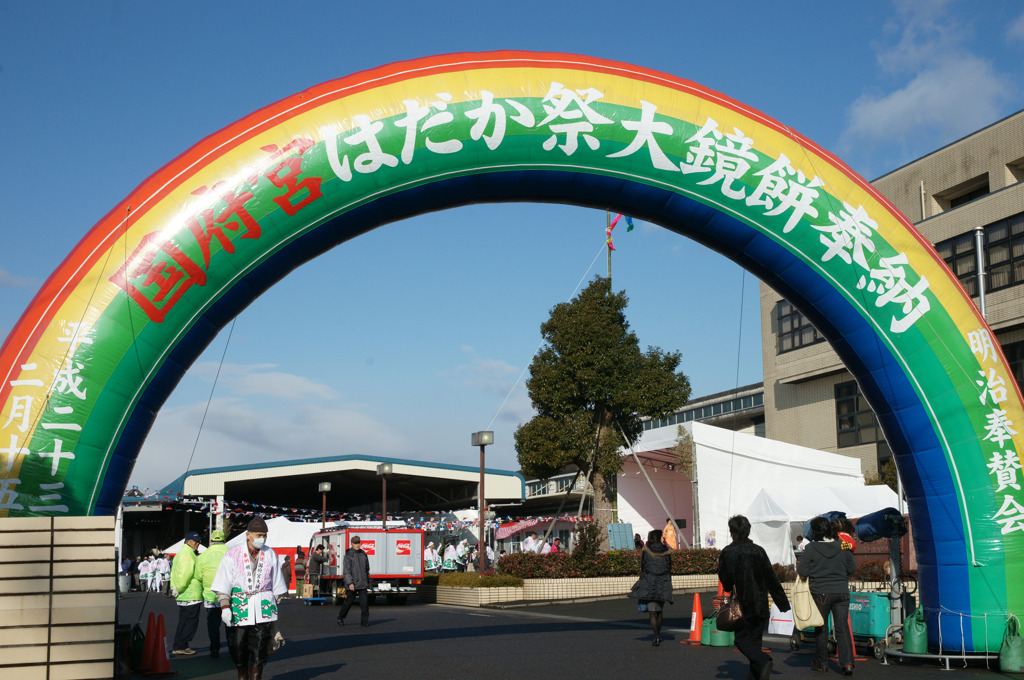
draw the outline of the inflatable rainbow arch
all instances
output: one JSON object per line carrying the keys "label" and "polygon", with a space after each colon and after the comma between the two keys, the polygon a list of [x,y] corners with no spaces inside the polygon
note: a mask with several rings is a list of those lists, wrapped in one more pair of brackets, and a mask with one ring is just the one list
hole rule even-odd
{"label": "inflatable rainbow arch", "polygon": [[0,516],[113,514],[119,505],[138,451],[161,405],[198,354],[241,309],[295,267],[338,244],[384,224],[422,213],[475,202],[527,201],[568,203],[625,213],[663,226],[714,248],[761,278],[798,307],[830,341],[874,408],[893,452],[908,496],[920,566],[919,578],[933,643],[969,651],[998,649],[1007,613],[1024,608],[1024,493],[1020,485],[1022,398],[992,332],[926,240],[876,190],[837,159],[789,128],[731,99],[677,77],[622,63],[555,53],[498,52],[439,56],[391,65],[332,81],[277,102],[206,138],[151,176],[93,227],[44,285],[0,350]]}

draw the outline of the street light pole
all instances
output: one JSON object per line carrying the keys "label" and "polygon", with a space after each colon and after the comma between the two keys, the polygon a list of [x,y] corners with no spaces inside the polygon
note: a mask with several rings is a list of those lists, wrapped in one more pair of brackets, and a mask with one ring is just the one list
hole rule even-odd
{"label": "street light pole", "polygon": [[392,473],[392,463],[380,463],[377,467],[377,475],[382,477],[382,530],[386,531],[387,511],[387,499],[386,484],[387,476]]}
{"label": "street light pole", "polygon": [[482,431],[471,434],[472,445],[480,447],[480,474],[478,499],[479,503],[479,509],[478,570],[482,575],[485,570],[486,549],[485,540],[485,446],[493,443],[493,431]]}
{"label": "street light pole", "polygon": [[331,489],[331,482],[324,482],[319,484],[319,490],[322,494],[323,503],[322,510],[322,531],[324,531],[326,526],[326,495]]}

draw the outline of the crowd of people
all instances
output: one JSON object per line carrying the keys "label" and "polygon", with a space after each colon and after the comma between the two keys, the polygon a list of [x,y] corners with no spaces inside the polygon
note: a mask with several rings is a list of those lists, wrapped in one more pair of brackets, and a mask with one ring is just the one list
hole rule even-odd
{"label": "crowd of people", "polygon": [[204,611],[211,658],[219,658],[222,645],[222,629],[226,628],[227,649],[236,667],[238,680],[261,680],[264,666],[274,645],[281,639],[276,627],[279,600],[287,593],[291,567],[266,545],[267,523],[258,516],[247,523],[244,542],[230,548],[225,544],[225,532],[216,529],[210,533],[210,545],[200,554],[201,535],[193,531],[187,532],[182,545],[171,561],[166,554],[124,559],[120,566],[121,575],[131,577],[134,585],[132,590],[163,593],[175,599],[178,615],[170,653],[175,657],[193,656],[196,652],[191,647]]}
{"label": "crowd of people", "polygon": [[[828,672],[829,618],[833,623],[841,673],[850,677],[854,670],[854,644],[849,615],[850,600],[848,579],[856,569],[853,553],[856,547],[852,525],[848,520],[817,517],[810,521],[811,538],[798,537],[799,557],[796,573],[808,579],[812,598],[826,624],[814,629],[815,652],[811,665],[813,671]],[[737,515],[727,521],[732,542],[722,550],[719,559],[718,577],[723,589],[739,602],[743,624],[735,631],[735,647],[748,659],[750,679],[767,680],[772,672],[773,658],[762,646],[763,634],[770,615],[770,601],[783,613],[791,610],[789,600],[764,549],[750,539],[751,524],[745,516]],[[675,526],[669,519],[665,530],[650,530],[646,543],[636,534],[633,542],[640,553],[641,574],[629,594],[648,615],[653,635],[653,646],[660,646],[664,606],[672,603],[671,558],[677,546],[670,544],[676,535],[668,533],[668,526]]]}
{"label": "crowd of people", "polygon": [[139,555],[134,558],[126,557],[120,564],[120,574],[129,578],[131,591],[149,591],[169,596],[169,582],[171,567],[171,561],[169,555],[155,551],[148,556]]}
{"label": "crowd of people", "polygon": [[[227,626],[227,646],[240,680],[259,680],[274,643],[279,600],[286,596],[293,569],[298,589],[304,584],[317,585],[330,556],[324,545],[316,545],[308,556],[301,546],[297,547],[293,563],[288,555],[283,560],[266,544],[267,524],[261,517],[248,522],[245,542],[228,549],[223,531],[212,531],[210,547],[199,556],[200,535],[189,531],[172,563],[163,553],[123,560],[120,573],[133,575],[135,590],[164,593],[176,600],[179,614],[171,654],[178,656],[193,655],[190,643],[197,631],[201,612],[205,609],[211,656],[220,656],[222,624]],[[762,636],[769,617],[769,597],[782,613],[790,610],[789,601],[763,548],[750,540],[750,521],[740,514],[728,519],[731,543],[720,552],[718,576],[723,589],[739,602],[744,622],[735,632],[735,647],[748,659],[751,679],[762,680],[771,676],[773,659],[762,646]],[[808,579],[811,595],[825,621],[833,620],[840,668],[844,675],[854,674],[853,636],[850,628],[848,579],[856,569],[852,552],[856,547],[852,525],[847,520],[816,517],[810,521],[810,538],[799,536],[797,573]],[[665,530],[651,530],[645,543],[637,533],[633,541],[640,554],[640,576],[629,594],[649,616],[654,646],[660,646],[665,605],[672,604],[671,557],[678,548],[674,521],[667,519]],[[353,536],[343,558],[344,601],[336,623],[342,627],[352,606],[359,601],[361,626],[369,626],[368,590],[370,583],[370,565],[359,536]],[[429,541],[423,552],[424,568],[429,573],[462,572],[479,563],[476,548],[465,539],[450,539],[439,545]],[[814,632],[815,652],[811,667],[818,672],[828,672],[828,626],[818,626]],[[548,542],[531,531],[522,542],[522,552],[548,554],[561,552],[560,538]],[[497,564],[492,547],[486,546],[485,570]]]}

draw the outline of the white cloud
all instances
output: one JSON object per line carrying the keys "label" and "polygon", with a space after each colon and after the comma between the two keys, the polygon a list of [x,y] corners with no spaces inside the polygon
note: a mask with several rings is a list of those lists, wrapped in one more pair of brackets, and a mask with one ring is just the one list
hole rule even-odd
{"label": "white cloud", "polygon": [[1006,34],[1007,39],[1012,42],[1019,42],[1024,41],[1024,13],[1011,23],[1010,23],[1007,29]]}
{"label": "white cloud", "polygon": [[337,397],[336,392],[327,385],[305,377],[272,370],[277,367],[272,364],[246,365],[238,364],[223,364],[218,375],[218,362],[202,362],[195,364],[188,373],[210,382],[216,377],[218,391],[222,388],[238,395],[261,395],[290,400],[303,399],[333,399]]}
{"label": "white cloud", "polygon": [[534,413],[525,385],[525,380],[529,377],[528,373],[501,360],[480,357],[472,347],[464,346],[459,349],[471,357],[469,363],[459,365],[445,374],[455,376],[465,388],[473,390],[501,399],[496,416],[499,421],[513,424],[524,423],[531,419]]}
{"label": "white cloud", "polygon": [[898,0],[894,3],[896,14],[883,30],[900,35],[897,42],[889,48],[880,48],[876,58],[883,70],[890,73],[913,73],[946,54],[960,51],[960,47],[971,34],[970,26],[955,20],[945,11],[950,0]]}
{"label": "white cloud", "polygon": [[927,133],[937,133],[949,141],[992,122],[999,117],[999,105],[1008,93],[1008,82],[993,70],[991,63],[974,56],[962,56],[944,60],[930,69],[919,71],[904,87],[884,95],[865,95],[855,101],[849,109],[849,124],[844,134],[844,147],[859,143],[881,144]]}
{"label": "white cloud", "polygon": [[331,456],[363,454],[406,457],[412,446],[410,440],[390,425],[356,410],[318,404],[289,405],[278,409],[260,409],[243,399],[213,399],[203,421],[206,402],[162,409],[142,448],[132,475],[131,483],[143,487],[157,488],[166,485],[187,471],[204,468]]}
{"label": "white cloud", "polygon": [[968,22],[950,14],[948,0],[902,0],[896,3],[896,16],[885,28],[885,32],[896,34],[895,43],[878,48],[877,60],[889,87],[859,97],[849,106],[847,127],[840,136],[838,150],[841,155],[874,158],[877,163],[898,164],[935,149],[998,119],[1003,111],[1003,106],[1014,94],[1010,79],[996,70],[992,62],[971,52],[967,46],[973,32]]}
{"label": "white cloud", "polygon": [[23,288],[36,285],[35,282],[28,279],[15,276],[4,269],[0,267],[0,287]]}

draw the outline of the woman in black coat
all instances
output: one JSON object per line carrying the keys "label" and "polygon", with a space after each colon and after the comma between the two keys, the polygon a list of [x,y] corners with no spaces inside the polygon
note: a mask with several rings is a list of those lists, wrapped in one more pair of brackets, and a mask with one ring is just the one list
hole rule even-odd
{"label": "woman in black coat", "polygon": [[[797,566],[797,573],[808,578],[811,593],[825,623],[831,613],[838,650],[839,662],[844,675],[852,675],[854,670],[854,647],[850,624],[849,609],[850,601],[848,579],[855,571],[856,565],[851,551],[843,548],[835,529],[825,517],[815,517],[810,522],[812,540],[803,553]],[[815,653],[811,666],[814,671],[827,672],[828,662],[827,636],[829,627],[823,625],[815,629]]]}
{"label": "woman in black coat", "polygon": [[654,637],[653,646],[659,646],[661,642],[660,634],[663,618],[664,603],[673,603],[671,576],[671,550],[662,543],[662,530],[651,530],[648,535],[648,543],[641,551],[641,575],[629,594],[630,598],[647,601],[647,608]]}
{"label": "woman in black coat", "polygon": [[733,542],[724,548],[720,556],[718,576],[723,588],[739,601],[745,623],[744,627],[735,632],[735,646],[749,659],[750,677],[756,680],[768,680],[773,664],[772,657],[763,651],[762,642],[764,628],[770,614],[768,599],[769,592],[780,611],[785,612],[790,609],[788,598],[772,568],[771,563],[765,551],[749,539],[751,525],[745,516],[736,515],[727,522]]}

